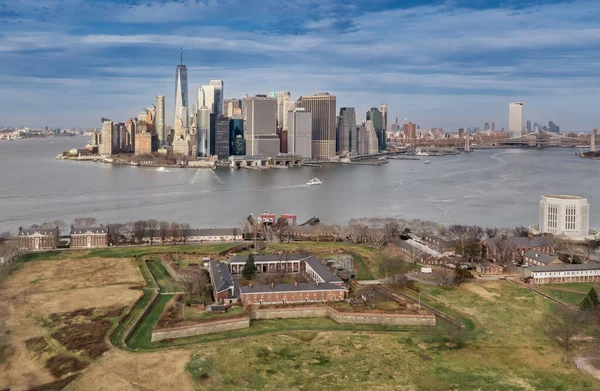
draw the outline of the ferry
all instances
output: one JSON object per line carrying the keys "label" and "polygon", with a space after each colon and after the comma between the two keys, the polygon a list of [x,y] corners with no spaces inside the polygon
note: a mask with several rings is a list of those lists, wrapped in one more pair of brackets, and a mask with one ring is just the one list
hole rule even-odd
{"label": "ferry", "polygon": [[420,156],[430,156],[430,153],[422,151],[419,151],[415,153],[415,155]]}
{"label": "ferry", "polygon": [[425,163],[426,164],[431,164],[431,161],[430,160],[426,160]]}
{"label": "ferry", "polygon": [[306,184],[310,186],[317,185],[322,185],[322,183],[324,182],[317,178],[314,178],[312,179],[306,183]]}

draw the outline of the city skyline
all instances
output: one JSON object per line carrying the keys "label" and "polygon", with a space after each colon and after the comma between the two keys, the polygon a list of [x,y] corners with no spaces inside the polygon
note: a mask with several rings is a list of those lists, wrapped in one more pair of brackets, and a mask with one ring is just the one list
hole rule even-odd
{"label": "city skyline", "polygon": [[[124,5],[111,1],[96,4],[76,0],[65,10],[58,3],[26,1],[10,5],[10,11],[0,12],[3,23],[2,70],[5,100],[0,112],[4,125],[97,127],[98,112],[110,112],[114,118],[127,118],[132,110],[146,105],[149,97],[166,94],[166,124],[173,124],[172,68],[178,61],[180,47],[184,48],[191,92],[212,79],[224,80],[228,87],[223,99],[238,98],[245,92],[254,95],[273,90],[292,92],[292,98],[325,90],[338,97],[338,107],[355,107],[359,114],[383,102],[389,103],[389,118],[405,118],[424,127],[456,128],[493,121],[500,127],[507,127],[506,103],[523,100],[527,105],[528,119],[551,119],[562,125],[565,131],[584,131],[598,126],[593,114],[600,92],[590,87],[600,76],[595,65],[600,45],[595,21],[600,12],[600,4],[587,0],[571,2],[529,1],[515,9],[503,0],[473,7],[462,1],[451,3],[428,1],[419,6],[404,6],[390,2],[344,5],[331,2],[320,7],[308,7],[301,1],[276,8],[235,2],[228,6],[182,2],[148,2]],[[114,34],[114,25],[126,26],[121,34]],[[262,6],[275,10],[262,18]],[[365,56],[365,49],[377,48]]]}

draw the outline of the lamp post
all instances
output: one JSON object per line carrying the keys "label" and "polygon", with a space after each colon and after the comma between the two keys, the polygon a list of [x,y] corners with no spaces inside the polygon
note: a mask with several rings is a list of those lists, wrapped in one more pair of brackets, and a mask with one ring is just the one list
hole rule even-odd
{"label": "lamp post", "polygon": [[419,291],[418,296],[418,308],[420,311],[421,307],[421,294]]}

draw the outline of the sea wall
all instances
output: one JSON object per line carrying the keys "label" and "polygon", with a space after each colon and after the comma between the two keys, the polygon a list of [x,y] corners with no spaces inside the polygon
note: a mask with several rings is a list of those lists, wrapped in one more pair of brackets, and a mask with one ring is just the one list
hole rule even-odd
{"label": "sea wall", "polygon": [[169,339],[181,338],[205,334],[222,332],[227,331],[241,329],[250,327],[250,318],[246,316],[229,319],[217,320],[210,322],[205,322],[189,326],[180,327],[165,329],[161,329],[153,331],[151,340],[154,342]]}

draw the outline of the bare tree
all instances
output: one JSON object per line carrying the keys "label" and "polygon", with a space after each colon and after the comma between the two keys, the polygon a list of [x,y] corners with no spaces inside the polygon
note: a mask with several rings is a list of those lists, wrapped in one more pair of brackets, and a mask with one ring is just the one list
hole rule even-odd
{"label": "bare tree", "polygon": [[159,224],[158,231],[161,243],[163,246],[169,234],[170,226],[169,222],[165,221],[161,221]]}
{"label": "bare tree", "polygon": [[505,267],[509,266],[509,265],[515,258],[515,254],[517,249],[510,239],[506,238],[504,238],[495,241],[495,250],[493,256],[495,262]]}
{"label": "bare tree", "polygon": [[121,239],[122,234],[125,228],[125,224],[116,223],[108,226],[109,232],[109,242],[117,247]]}
{"label": "bare tree", "polygon": [[6,231],[1,233],[0,234],[0,243],[5,242],[12,238],[12,234],[8,231]]}
{"label": "bare tree", "polygon": [[0,269],[6,266],[11,264],[22,252],[17,244],[9,241],[0,243]]}
{"label": "bare tree", "polygon": [[564,355],[564,362],[568,362],[568,353],[572,350],[574,339],[581,330],[583,321],[577,312],[559,307],[555,307],[554,313],[548,314],[545,316],[542,322],[542,327],[545,333],[551,340],[559,345],[563,349]]}
{"label": "bare tree", "polygon": [[379,248],[383,247],[385,244],[387,240],[388,236],[386,230],[381,228],[372,228],[367,231],[368,238],[370,243]]}
{"label": "bare tree", "polygon": [[141,245],[146,234],[147,230],[147,221],[143,220],[139,220],[134,222],[133,226],[133,230],[135,238],[137,242],[137,244]]}
{"label": "bare tree", "polygon": [[40,228],[46,228],[44,229],[54,228],[58,228],[59,232],[59,235],[64,231],[67,226],[68,225],[61,220],[55,220],[53,221],[45,222],[40,225]]}
{"label": "bare tree", "polygon": [[92,217],[75,217],[73,221],[73,225],[79,227],[90,227],[97,223],[96,219]]}
{"label": "bare tree", "polygon": [[355,222],[350,221],[347,225],[342,228],[343,235],[349,240],[353,243],[359,243],[362,235],[362,226]]}
{"label": "bare tree", "polygon": [[191,233],[191,229],[189,224],[187,223],[182,223],[179,225],[180,231],[180,235],[182,240],[184,244],[186,244],[188,239],[189,239]]}
{"label": "bare tree", "polygon": [[175,245],[179,239],[180,235],[180,226],[178,223],[174,222],[172,224],[171,222],[170,230],[173,244]]}
{"label": "bare tree", "polygon": [[283,242],[287,240],[289,243],[289,226],[288,221],[286,218],[280,217],[277,221],[274,228],[275,228],[275,234],[279,241],[279,242]]}
{"label": "bare tree", "polygon": [[383,226],[384,229],[389,241],[393,240],[399,237],[401,232],[401,228],[399,224],[395,219],[389,218],[385,220]]}
{"label": "bare tree", "polygon": [[491,239],[497,237],[500,232],[500,230],[496,227],[489,227],[485,228],[485,237]]}
{"label": "bare tree", "polygon": [[579,250],[577,245],[571,240],[565,237],[561,236],[554,237],[554,247],[556,252],[563,255],[567,257],[570,263],[574,263],[577,255],[579,254]]}
{"label": "bare tree", "polygon": [[394,284],[400,281],[402,276],[407,272],[409,268],[405,261],[401,258],[397,256],[393,256],[389,254],[385,254],[383,258],[381,264],[381,268],[385,275],[386,279],[391,278]]}
{"label": "bare tree", "polygon": [[154,219],[151,219],[147,221],[147,228],[150,235],[149,234],[150,245],[152,246],[154,239],[158,233],[159,221]]}
{"label": "bare tree", "polygon": [[512,230],[512,234],[517,237],[527,237],[529,234],[529,230],[527,227],[523,226],[517,226]]}
{"label": "bare tree", "polygon": [[[595,251],[599,244],[598,241],[592,240],[586,240],[584,243],[585,252],[587,261],[588,259],[589,261],[592,255]],[[0,236],[1,238],[1,233]]]}

